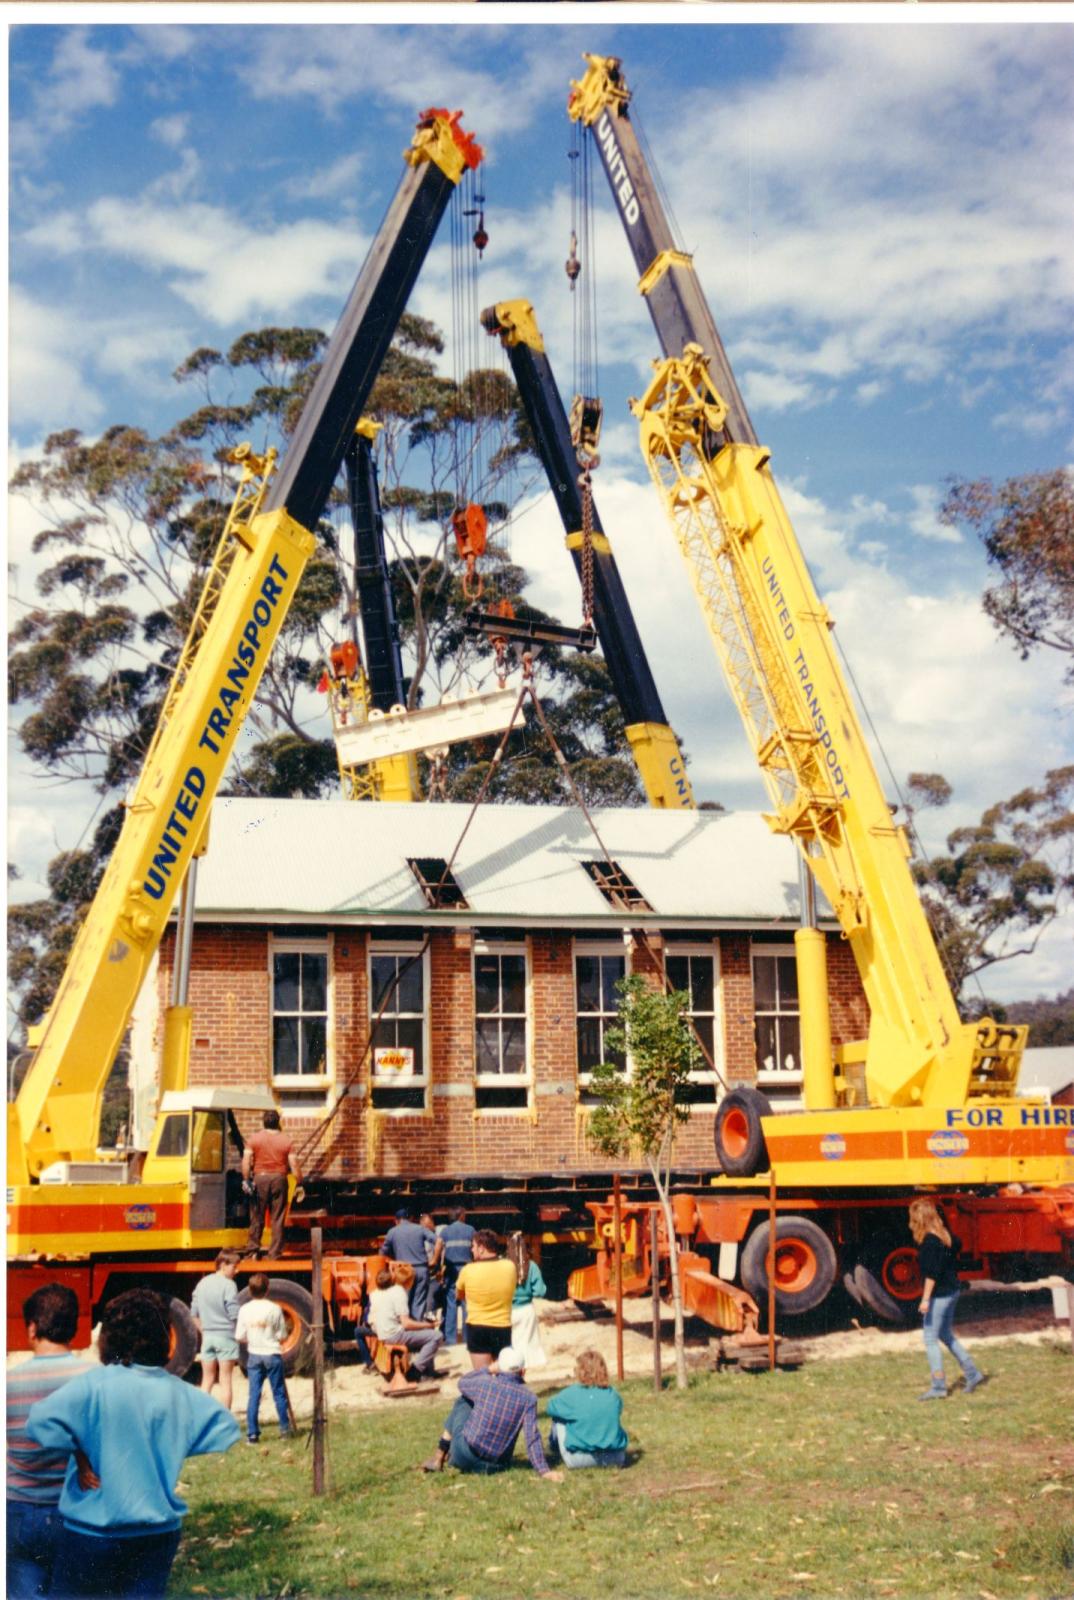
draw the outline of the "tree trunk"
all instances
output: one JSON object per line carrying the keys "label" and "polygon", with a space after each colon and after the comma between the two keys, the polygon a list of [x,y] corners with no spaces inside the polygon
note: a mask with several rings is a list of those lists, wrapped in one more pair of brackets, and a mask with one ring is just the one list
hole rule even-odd
{"label": "tree trunk", "polygon": [[[669,1251],[669,1270],[674,1323],[674,1337],[676,1388],[685,1389],[688,1384],[685,1354],[683,1310],[679,1269],[678,1249],[668,1185],[659,1168],[659,1162],[650,1159],[650,1168],[657,1190],[664,1219]],[[657,1270],[657,1263],[653,1263],[653,1271]]]}

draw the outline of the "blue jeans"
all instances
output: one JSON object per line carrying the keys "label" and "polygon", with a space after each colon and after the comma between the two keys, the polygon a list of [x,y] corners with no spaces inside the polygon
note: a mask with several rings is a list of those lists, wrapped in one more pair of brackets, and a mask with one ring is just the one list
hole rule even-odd
{"label": "blue jeans", "polygon": [[626,1454],[625,1449],[599,1449],[591,1451],[571,1450],[566,1447],[566,1423],[554,1420],[549,1438],[548,1457],[550,1461],[558,1454],[568,1469],[618,1467],[624,1466]]}
{"label": "blue jeans", "polygon": [[465,1340],[466,1316],[466,1305],[464,1300],[460,1302],[457,1296],[457,1280],[462,1267],[447,1263],[445,1267],[445,1289],[443,1330],[445,1345],[455,1345],[459,1339],[458,1320],[459,1309],[461,1305],[462,1329],[462,1336]]}
{"label": "blue jeans", "polygon": [[414,1319],[419,1320],[425,1317],[430,1287],[430,1274],[428,1266],[413,1264],[414,1279],[409,1296],[409,1313]]}
{"label": "blue jeans", "polygon": [[247,1434],[249,1439],[257,1439],[259,1435],[259,1410],[262,1389],[266,1376],[270,1385],[277,1412],[281,1434],[289,1434],[291,1425],[284,1378],[283,1359],[279,1354],[266,1356],[250,1353],[248,1360],[248,1372],[249,1390],[247,1410]]}
{"label": "blue jeans", "polygon": [[934,1375],[943,1373],[943,1358],[941,1346],[946,1346],[958,1363],[966,1377],[971,1377],[977,1370],[973,1358],[955,1336],[953,1330],[953,1323],[959,1296],[957,1292],[952,1295],[931,1300],[923,1321],[923,1336],[931,1371]]}
{"label": "blue jeans", "polygon": [[8,1499],[6,1503],[7,1551],[7,1593],[10,1600],[32,1600],[47,1593],[58,1543],[63,1531],[57,1505],[36,1505]]}
{"label": "blue jeans", "polygon": [[88,1535],[65,1528],[61,1532],[48,1600],[71,1600],[75,1597],[116,1600],[120,1597],[130,1597],[134,1600],[158,1600],[164,1596],[169,1575],[181,1538],[180,1530],[122,1538]]}
{"label": "blue jeans", "polygon": [[444,1432],[452,1437],[449,1453],[450,1463],[459,1471],[480,1474],[493,1474],[506,1470],[513,1448],[504,1459],[490,1459],[478,1455],[465,1438],[463,1430],[473,1410],[472,1402],[461,1396],[455,1402],[446,1422]]}

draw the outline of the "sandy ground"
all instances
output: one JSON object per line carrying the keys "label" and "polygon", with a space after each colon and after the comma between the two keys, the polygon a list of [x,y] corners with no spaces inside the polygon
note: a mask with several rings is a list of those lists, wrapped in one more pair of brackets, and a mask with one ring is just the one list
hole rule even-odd
{"label": "sandy ground", "polygon": [[[986,1363],[988,1343],[1001,1339],[1070,1345],[1069,1323],[1056,1321],[1050,1289],[1035,1285],[976,1288],[963,1294],[957,1325],[959,1336]],[[527,1383],[540,1393],[572,1382],[574,1364],[580,1351],[592,1347],[602,1352],[614,1380],[616,1369],[616,1330],[612,1312],[586,1317],[573,1303],[536,1302],[547,1365],[527,1371]],[[333,1412],[426,1404],[442,1409],[457,1396],[457,1378],[471,1367],[464,1346],[441,1350],[436,1367],[443,1375],[437,1385],[423,1385],[420,1393],[399,1400],[388,1397],[382,1377],[368,1373],[349,1356],[327,1372],[328,1404]],[[828,1327],[784,1325],[781,1353],[795,1363],[922,1349],[920,1328],[895,1329],[851,1319],[850,1312]],[[650,1299],[624,1302],[623,1369],[628,1377],[651,1377],[653,1369]],[[713,1368],[720,1362],[725,1349],[720,1335],[687,1322],[687,1357],[690,1367]],[[312,1416],[312,1378],[292,1377],[288,1381],[293,1407],[300,1420]],[[661,1326],[662,1365],[665,1376],[674,1370],[671,1310],[664,1308]],[[236,1374],[235,1411],[243,1411],[246,1383]],[[271,1402],[266,1393],[262,1401],[262,1420],[271,1416]]]}

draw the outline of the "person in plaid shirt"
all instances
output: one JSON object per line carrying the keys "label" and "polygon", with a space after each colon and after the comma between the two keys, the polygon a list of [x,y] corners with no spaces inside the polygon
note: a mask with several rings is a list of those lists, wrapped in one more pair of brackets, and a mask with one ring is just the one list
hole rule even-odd
{"label": "person in plaid shirt", "polygon": [[500,1352],[496,1365],[467,1373],[459,1379],[459,1397],[448,1417],[434,1456],[422,1464],[426,1472],[440,1471],[448,1460],[460,1471],[487,1474],[507,1470],[520,1432],[524,1432],[529,1461],[541,1478],[561,1482],[564,1472],[548,1468],[537,1424],[537,1396],[525,1386],[523,1357],[509,1345]]}

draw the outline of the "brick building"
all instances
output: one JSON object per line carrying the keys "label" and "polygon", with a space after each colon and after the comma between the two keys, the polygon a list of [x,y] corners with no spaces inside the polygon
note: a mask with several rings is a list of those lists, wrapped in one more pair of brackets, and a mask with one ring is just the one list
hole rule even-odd
{"label": "brick building", "polygon": [[[603,1035],[615,1011],[614,982],[626,972],[665,964],[672,987],[689,991],[693,1018],[709,1058],[692,1083],[692,1118],[677,1138],[675,1167],[696,1172],[713,1166],[713,1118],[722,1083],[757,1083],[779,1105],[799,1105],[801,1080],[792,940],[798,917],[797,861],[793,846],[753,814],[615,809],[593,814],[597,835],[577,809],[487,805],[470,819],[470,807],[231,799],[215,804],[209,849],[200,866],[189,1000],[195,1014],[190,1082],[273,1088],[288,1126],[309,1148],[303,1166],[333,1179],[373,1180],[441,1176],[604,1173],[610,1166],[586,1142],[589,1071],[604,1056]],[[835,1041],[865,1036],[866,1004],[849,951],[829,922],[829,969]],[[162,946],[147,1026],[159,1050],[161,1012],[170,995],[174,927]]]}

